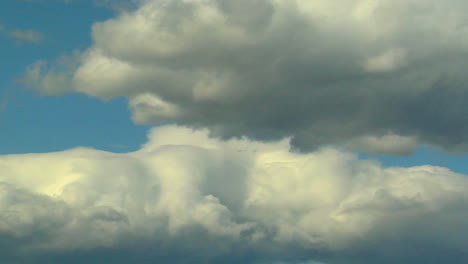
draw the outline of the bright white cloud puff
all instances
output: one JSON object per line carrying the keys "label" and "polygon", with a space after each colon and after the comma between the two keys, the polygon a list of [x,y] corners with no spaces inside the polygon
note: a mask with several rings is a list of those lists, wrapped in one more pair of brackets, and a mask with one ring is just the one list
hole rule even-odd
{"label": "bright white cloud puff", "polygon": [[303,263],[308,259],[332,263],[439,263],[458,258],[467,260],[468,178],[442,167],[382,168],[377,162],[359,160],[353,154],[332,149],[325,149],[309,154],[290,153],[288,140],[271,143],[263,143],[242,139],[225,141],[209,138],[207,130],[199,131],[173,126],[153,128],[148,143],[134,153],[118,154],[83,148],[54,153],[0,156],[0,245],[7,250],[0,257],[1,263],[19,259],[24,263],[164,263]]}
{"label": "bright white cloud puff", "polygon": [[[123,12],[113,19],[95,24],[92,31],[93,45],[80,56],[78,65],[73,71],[50,70],[42,64],[32,66],[26,78],[42,92],[48,94],[75,91],[105,99],[121,96],[128,96],[135,123],[148,123],[173,122],[194,127],[208,127],[214,135],[226,138],[245,135],[253,139],[270,140],[292,137],[292,146],[301,150],[311,150],[323,145],[336,144],[351,147],[364,140],[367,144],[358,144],[358,150],[374,153],[407,154],[421,142],[450,151],[464,151],[468,149],[467,62],[468,34],[468,2],[459,0],[333,0],[253,0],[249,1],[227,0],[144,0],[136,10]],[[395,136],[404,138],[407,145],[396,148],[387,142]]]}

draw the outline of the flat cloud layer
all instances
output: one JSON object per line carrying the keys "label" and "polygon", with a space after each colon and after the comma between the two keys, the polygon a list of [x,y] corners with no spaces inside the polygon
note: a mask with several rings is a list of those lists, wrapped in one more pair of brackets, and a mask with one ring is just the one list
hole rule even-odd
{"label": "flat cloud layer", "polygon": [[199,131],[173,126],[153,128],[148,143],[134,153],[118,154],[83,148],[54,153],[0,156],[0,246],[5,250],[0,256],[0,262],[11,263],[266,263],[304,263],[312,259],[332,264],[367,263],[463,263],[468,261],[468,232],[466,225],[468,218],[468,178],[442,167],[426,166],[407,168],[382,168],[376,161],[360,160],[353,154],[329,148],[308,154],[291,153],[288,140],[271,143],[264,143],[243,139],[223,141],[209,137],[206,130]]}
{"label": "flat cloud layer", "polygon": [[[75,91],[105,99],[121,96],[128,97],[134,122],[147,124],[170,122],[196,127],[208,127],[214,135],[224,138],[244,136],[259,140],[275,140],[291,136],[293,148],[309,151],[328,144],[337,144],[373,153],[408,154],[421,142],[450,151],[466,151],[468,147],[468,88],[467,84],[468,34],[468,2],[460,0],[441,1],[437,0],[314,0],[145,0],[136,10],[122,13],[113,19],[95,24],[92,31],[94,44],[80,56],[75,70],[49,69],[42,64],[32,65],[25,78],[46,95]],[[396,145],[395,138],[404,139]]]}

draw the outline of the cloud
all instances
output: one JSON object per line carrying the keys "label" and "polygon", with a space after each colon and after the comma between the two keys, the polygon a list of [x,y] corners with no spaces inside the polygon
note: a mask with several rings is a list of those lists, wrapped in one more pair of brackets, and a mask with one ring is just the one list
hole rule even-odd
{"label": "cloud", "polygon": [[9,32],[10,37],[11,37],[18,41],[23,42],[33,43],[37,43],[43,40],[44,37],[42,33],[32,30],[13,30]]}
{"label": "cloud", "polygon": [[2,33],[15,40],[19,43],[34,43],[36,44],[42,42],[45,37],[43,34],[37,31],[29,29],[10,29],[8,28],[4,25],[0,25],[0,33]]}
{"label": "cloud", "polygon": [[468,217],[468,178],[444,168],[431,166],[382,168],[376,161],[357,159],[356,155],[330,148],[307,154],[290,153],[288,140],[266,143],[240,139],[226,141],[210,138],[207,130],[196,131],[176,126],[165,126],[152,129],[149,141],[137,152],[118,154],[83,148],[53,153],[0,156],[0,243],[10,250],[0,258],[3,262],[23,260],[19,263],[82,263],[91,261],[102,263],[227,263],[303,263],[314,260],[330,263],[427,263],[431,261],[461,263],[468,260],[466,221]]}
{"label": "cloud", "polygon": [[[123,96],[129,99],[134,121],[141,124],[173,122],[194,127],[209,127],[213,135],[225,138],[245,136],[258,140],[276,140],[291,136],[293,148],[309,151],[324,145],[352,145],[364,135],[374,138],[383,138],[389,135],[416,140],[416,144],[424,143],[449,151],[466,151],[468,147],[466,136],[468,132],[467,81],[467,27],[466,1],[454,0],[447,1],[389,0],[378,1],[356,0],[349,1],[265,0],[244,1],[230,0],[145,0],[136,10],[122,13],[112,19],[94,24],[92,29],[93,45],[77,59],[79,65],[67,73],[69,85],[63,85],[61,90],[56,92],[76,91],[104,99]],[[56,71],[45,68],[39,77],[45,79],[55,76]],[[50,94],[50,87],[38,84],[37,89]],[[399,153],[409,153],[409,148]]]}
{"label": "cloud", "polygon": [[314,1],[302,0],[143,0],[136,9],[119,12],[113,19],[94,24],[92,29],[93,43],[89,49],[53,63],[41,61],[30,66],[22,79],[45,95],[79,92],[105,100],[122,96],[127,97],[134,122],[141,124],[180,124],[153,128],[147,143],[135,152],[120,154],[85,148],[79,148],[53,153],[0,156],[0,247],[6,249],[0,262],[17,263],[226,263],[269,264],[274,263],[383,264],[462,263],[467,261],[468,178],[444,168],[429,165],[407,168],[384,168],[376,161],[360,159],[349,151],[406,155],[422,143],[453,151],[467,151],[468,116],[466,79],[466,2],[457,0],[444,1],[392,0],[373,1],[361,0]]}
{"label": "cloud", "polygon": [[372,154],[384,154],[403,155],[407,155],[411,154],[414,149],[418,146],[418,140],[414,138],[408,137],[399,136],[399,135],[388,134],[381,137],[371,136],[365,136],[359,137],[350,141],[346,146],[349,149],[367,153]]}

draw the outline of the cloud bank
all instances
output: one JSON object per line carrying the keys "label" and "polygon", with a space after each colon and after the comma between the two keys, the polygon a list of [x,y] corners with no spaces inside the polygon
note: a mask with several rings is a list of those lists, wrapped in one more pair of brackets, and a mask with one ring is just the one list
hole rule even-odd
{"label": "cloud bank", "polygon": [[[80,56],[77,68],[66,72],[39,64],[32,66],[25,78],[44,94],[56,94],[71,91],[79,92],[104,99],[124,96],[128,98],[134,121],[140,124],[172,122],[197,128],[208,127],[213,135],[225,138],[244,136],[257,140],[275,140],[292,136],[292,146],[297,149],[308,151],[330,144],[346,146],[373,153],[407,154],[422,142],[448,151],[466,151],[468,147],[467,67],[468,27],[467,2],[459,0],[440,1],[436,0],[333,0],[254,0],[250,1],[220,0],[146,0],[134,11],[123,12],[113,19],[94,24],[92,31],[93,45]],[[391,145],[395,137],[403,139],[398,148]],[[55,78],[68,80],[59,84],[49,81]]]}
{"label": "cloud bank", "polygon": [[353,154],[329,148],[308,154],[291,153],[288,140],[266,143],[240,139],[226,141],[210,138],[207,130],[196,131],[174,126],[153,128],[149,141],[137,152],[118,154],[83,148],[78,148],[56,153],[12,155],[0,156],[0,246],[6,250],[0,257],[1,262],[16,263],[174,263],[301,263],[314,260],[332,264],[351,263],[460,263],[468,261],[466,221],[468,217],[468,178],[442,167],[382,168],[376,161],[360,160]]}
{"label": "cloud bank", "polygon": [[86,51],[56,63],[38,62],[30,67],[23,79],[45,95],[77,92],[107,100],[117,97],[127,97],[133,120],[139,124],[179,124],[153,128],[147,143],[134,153],[119,154],[81,148],[54,153],[0,156],[0,211],[0,244],[8,253],[0,257],[2,261],[25,263],[198,263],[293,264],[321,262],[331,264],[395,264],[462,263],[468,261],[468,177],[441,167],[383,168],[377,161],[359,159],[348,150],[377,154],[408,155],[422,143],[448,151],[468,151],[467,28],[466,1],[372,0],[141,0],[138,8],[122,10],[112,19],[94,24],[92,29],[93,43]]}

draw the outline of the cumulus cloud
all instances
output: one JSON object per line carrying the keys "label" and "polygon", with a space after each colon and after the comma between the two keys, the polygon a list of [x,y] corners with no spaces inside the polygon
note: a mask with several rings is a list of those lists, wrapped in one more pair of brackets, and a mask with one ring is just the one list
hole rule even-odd
{"label": "cumulus cloud", "polygon": [[136,10],[124,12],[112,19],[94,24],[92,29],[93,45],[79,57],[77,67],[64,74],[70,85],[62,85],[59,91],[50,88],[45,80],[57,78],[56,71],[45,68],[36,80],[37,89],[46,93],[75,91],[106,99],[125,95],[129,100],[135,122],[145,124],[173,122],[194,127],[209,127],[213,135],[225,138],[244,136],[261,140],[275,140],[292,136],[292,146],[301,150],[311,150],[327,144],[346,144],[360,140],[363,135],[375,138],[384,138],[388,135],[412,139],[450,151],[466,151],[468,147],[466,136],[468,132],[467,81],[467,25],[466,1],[372,0],[316,0],[256,0],[250,1],[220,0],[144,0]]}
{"label": "cumulus cloud", "polygon": [[308,261],[323,261],[327,263],[435,263],[446,262],[461,263],[468,260],[466,222],[468,218],[468,178],[444,168],[431,166],[404,168],[383,168],[375,161],[358,159],[354,154],[330,148],[307,154],[290,153],[289,140],[268,143],[256,142],[244,138],[226,141],[210,138],[207,130],[196,131],[183,127],[165,126],[152,129],[149,141],[137,152],[118,154],[83,148],[54,153],[0,156],[0,244],[11,250],[0,258],[3,262],[21,259],[23,263],[124,263],[313,263]]}
{"label": "cumulus cloud", "polygon": [[[364,264],[393,264],[462,263],[468,261],[468,178],[442,167],[430,166],[384,168],[376,161],[360,159],[349,150],[377,154],[408,155],[422,142],[451,152],[468,150],[467,63],[467,1],[371,0],[138,0],[138,8],[125,8],[112,19],[94,24],[92,29],[93,43],[87,50],[53,63],[42,61],[31,65],[22,79],[45,95],[79,92],[106,100],[116,97],[127,97],[134,121],[139,124],[177,123],[182,126],[154,127],[147,142],[137,152],[118,154],[83,147],[55,153],[0,156],[0,247],[8,250],[0,256],[0,263],[127,263]],[[102,0],[105,4],[121,2]]]}

